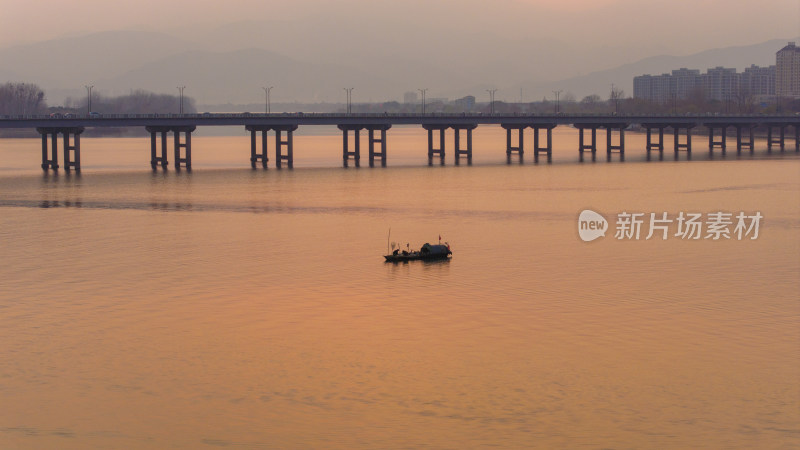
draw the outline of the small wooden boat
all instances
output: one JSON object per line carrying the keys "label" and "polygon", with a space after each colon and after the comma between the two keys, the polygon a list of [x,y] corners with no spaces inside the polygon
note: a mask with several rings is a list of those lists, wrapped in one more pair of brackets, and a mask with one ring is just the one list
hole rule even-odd
{"label": "small wooden boat", "polygon": [[429,260],[441,260],[449,258],[452,254],[449,245],[433,245],[426,242],[420,249],[419,251],[408,251],[396,249],[390,255],[384,255],[385,260],[388,262],[402,262],[418,260],[428,261]]}

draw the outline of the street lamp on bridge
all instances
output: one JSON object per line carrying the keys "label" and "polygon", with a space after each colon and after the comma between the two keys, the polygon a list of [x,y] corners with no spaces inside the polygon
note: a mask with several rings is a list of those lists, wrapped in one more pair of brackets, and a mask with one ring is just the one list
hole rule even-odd
{"label": "street lamp on bridge", "polygon": [[562,91],[563,90],[556,90],[558,91],[553,91],[553,92],[555,96],[555,114],[559,114],[560,110],[559,98]]}
{"label": "street lamp on bridge", "polygon": [[421,94],[421,109],[423,116],[425,113],[425,99],[426,91],[429,89],[425,88],[423,89],[418,89],[418,90]]}
{"label": "street lamp on bridge", "polygon": [[178,86],[177,88],[179,91],[180,106],[179,107],[179,113],[182,114],[184,113],[184,90],[186,86]]}
{"label": "street lamp on bridge", "polygon": [[92,90],[94,86],[92,85],[84,85],[87,90],[87,114],[90,114],[92,110]]}
{"label": "street lamp on bridge", "polygon": [[270,87],[262,87],[262,88],[265,92],[266,98],[265,103],[265,110],[266,114],[271,112],[270,97],[270,92],[272,88],[273,90],[273,86],[268,86]]}
{"label": "street lamp on bridge", "polygon": [[486,90],[490,95],[490,113],[494,115],[494,111],[495,93],[498,89],[488,89]]}
{"label": "street lamp on bridge", "polygon": [[347,107],[347,112],[349,115],[352,111],[352,92],[354,88],[352,87],[350,88],[344,88],[342,89],[346,91]]}

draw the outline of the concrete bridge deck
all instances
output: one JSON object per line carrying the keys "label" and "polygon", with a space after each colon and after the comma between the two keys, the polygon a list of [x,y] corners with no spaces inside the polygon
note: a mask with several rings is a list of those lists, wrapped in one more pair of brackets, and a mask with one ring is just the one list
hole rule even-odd
{"label": "concrete bridge deck", "polygon": [[486,114],[474,113],[442,114],[438,113],[418,114],[373,113],[369,114],[301,113],[213,113],[191,114],[117,114],[62,116],[36,115],[16,116],[0,116],[0,128],[73,127],[201,126],[294,125],[358,125],[362,124],[387,125],[455,125],[516,124],[520,125],[543,124],[569,125],[620,124],[656,125],[663,124],[672,124],[701,126],[706,124],[747,125],[751,124],[764,126],[785,124],[794,125],[800,123],[800,115],[585,115],[560,114],[554,115],[522,114]]}

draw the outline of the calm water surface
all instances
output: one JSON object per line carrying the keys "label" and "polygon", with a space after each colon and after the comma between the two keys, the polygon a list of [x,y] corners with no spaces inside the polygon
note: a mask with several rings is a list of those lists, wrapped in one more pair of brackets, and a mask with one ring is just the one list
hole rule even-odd
{"label": "calm water surface", "polygon": [[[149,171],[149,139],[83,139],[83,174],[42,175],[38,140],[0,140],[0,448],[478,448],[799,448],[800,442],[800,160],[794,152],[768,154],[760,141],[754,154],[709,157],[698,137],[692,159],[646,161],[642,136],[628,135],[626,161],[577,162],[577,133],[558,127],[553,164],[505,164],[503,130],[483,126],[477,130],[474,166],[426,167],[426,134],[418,129],[392,129],[389,134],[389,168],[341,169],[341,135],[297,136],[295,170],[249,170],[249,137],[195,137],[193,172]],[[764,217],[758,240],[615,240],[613,219],[620,212],[760,212]],[[455,251],[451,262],[383,264],[389,226],[392,240],[413,247],[443,238]],[[577,237],[577,215],[589,207],[613,221],[607,237],[586,244]]]}

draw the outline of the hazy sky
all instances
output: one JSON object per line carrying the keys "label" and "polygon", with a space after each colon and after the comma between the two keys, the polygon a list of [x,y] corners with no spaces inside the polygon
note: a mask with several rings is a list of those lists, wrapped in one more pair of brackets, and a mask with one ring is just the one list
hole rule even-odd
{"label": "hazy sky", "polygon": [[281,1],[259,0],[75,0],[0,0],[0,47],[70,35],[109,30],[128,29],[165,31],[190,37],[201,28],[218,26],[243,20],[301,20],[308,16],[357,19],[362,20],[366,28],[376,32],[374,25],[382,22],[403,23],[412,33],[415,27],[440,27],[443,33],[454,27],[521,38],[539,38],[551,36],[575,46],[588,41],[595,45],[638,47],[646,53],[686,54],[710,48],[754,43],[776,38],[788,38],[800,35],[800,0],[457,0],[307,0]]}

